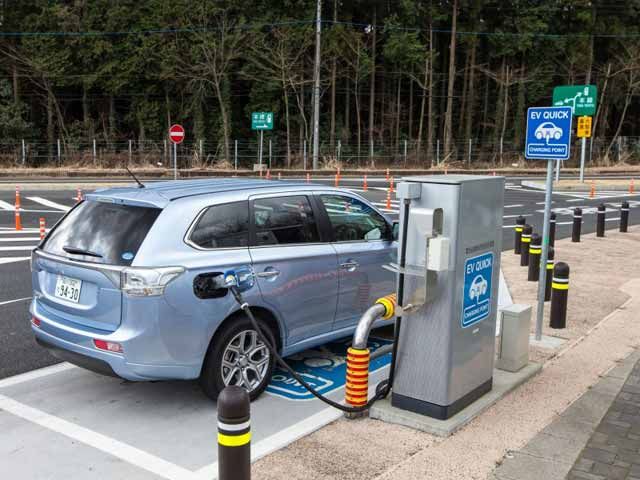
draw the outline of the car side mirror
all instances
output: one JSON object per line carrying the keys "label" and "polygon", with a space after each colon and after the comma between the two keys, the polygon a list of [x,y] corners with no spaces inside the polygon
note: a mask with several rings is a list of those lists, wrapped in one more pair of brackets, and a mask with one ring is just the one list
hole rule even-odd
{"label": "car side mirror", "polygon": [[398,241],[399,237],[399,223],[398,221],[394,221],[393,223],[392,230],[392,240],[394,241]]}

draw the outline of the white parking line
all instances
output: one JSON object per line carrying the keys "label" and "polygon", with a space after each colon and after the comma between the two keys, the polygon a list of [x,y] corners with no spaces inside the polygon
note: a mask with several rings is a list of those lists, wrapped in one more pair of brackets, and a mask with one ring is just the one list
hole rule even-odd
{"label": "white parking line", "polygon": [[[25,228],[21,230],[17,230],[16,231],[14,227],[0,227],[0,235],[22,234],[31,233],[35,233],[39,232],[39,228]],[[50,231],[50,229],[46,229],[46,232]]]}
{"label": "white parking line", "polygon": [[34,202],[41,204],[45,206],[63,211],[68,211],[72,208],[71,207],[51,201],[41,197],[25,197],[28,199]]}
{"label": "white parking line", "polygon": [[505,208],[511,208],[522,207],[525,205],[521,204],[516,204],[512,205],[507,205],[503,207]]}
{"label": "white parking line", "polygon": [[24,298],[16,299],[0,302],[0,306],[2,306],[19,302],[27,300],[29,300],[33,297],[26,297]]}
{"label": "white parking line", "polygon": [[58,364],[41,368],[24,373],[5,378],[0,380],[0,389],[20,384],[26,382],[44,377],[78,367],[66,362],[63,362]]}
{"label": "white parking line", "polygon": [[503,216],[503,219],[514,218],[516,218],[522,215],[520,214],[515,214],[513,215],[507,215]]}
{"label": "white parking line", "polygon": [[4,395],[0,395],[0,409],[57,433],[64,435],[74,440],[94,448],[168,480],[185,480],[193,478],[193,472],[128,444],[52,415],[14,400]]}
{"label": "white parking line", "polygon": [[[253,462],[288,445],[301,438],[308,435],[343,416],[342,412],[336,409],[329,407],[297,423],[274,434],[252,445],[251,452],[251,461]],[[217,478],[218,468],[218,463],[214,462],[199,469],[195,474],[198,480],[209,480]]]}
{"label": "white parking line", "polygon": [[37,246],[9,246],[7,247],[0,247],[0,252],[5,251],[28,251],[32,250]]}

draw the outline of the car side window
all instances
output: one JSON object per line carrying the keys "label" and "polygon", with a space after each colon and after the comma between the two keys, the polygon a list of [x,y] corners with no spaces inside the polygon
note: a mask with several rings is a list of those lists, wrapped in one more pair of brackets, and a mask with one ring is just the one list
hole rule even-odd
{"label": "car side window", "polygon": [[256,242],[257,246],[308,243],[319,243],[319,233],[311,205],[307,197],[301,196],[291,196],[256,199],[253,204],[253,212],[255,228]]}
{"label": "car side window", "polygon": [[390,227],[382,215],[366,204],[354,198],[338,195],[321,195],[320,198],[327,212],[334,234],[335,241],[353,241],[386,240],[390,239],[391,235]]}
{"label": "car side window", "polygon": [[199,247],[208,249],[223,248],[244,247],[248,246],[249,234],[249,222],[248,201],[242,201],[218,205],[209,207],[200,217],[189,238],[190,241]]}

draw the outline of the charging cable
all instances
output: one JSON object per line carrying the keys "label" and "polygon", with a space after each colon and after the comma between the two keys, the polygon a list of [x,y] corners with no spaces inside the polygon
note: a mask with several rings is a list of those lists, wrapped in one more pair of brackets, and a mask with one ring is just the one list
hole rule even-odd
{"label": "charging cable", "polygon": [[248,317],[253,327],[258,334],[261,340],[267,347],[270,353],[283,368],[315,397],[333,407],[346,413],[360,413],[367,410],[378,400],[385,397],[389,388],[381,388],[381,386],[387,387],[387,382],[386,380],[377,385],[375,395],[369,400],[367,404],[359,407],[349,407],[333,400],[321,394],[303,379],[294,369],[290,367],[280,355],[277,350],[263,332],[259,324],[253,314],[249,305],[244,300],[237,286],[233,285],[229,287],[235,299]]}

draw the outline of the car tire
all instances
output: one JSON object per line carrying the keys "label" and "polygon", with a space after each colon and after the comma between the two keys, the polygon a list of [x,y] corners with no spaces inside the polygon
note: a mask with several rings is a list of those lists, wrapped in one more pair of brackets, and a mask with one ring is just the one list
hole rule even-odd
{"label": "car tire", "polygon": [[[205,394],[212,400],[216,400],[221,391],[227,386],[223,377],[224,374],[230,374],[233,368],[228,365],[235,363],[233,356],[239,350],[243,349],[240,345],[239,340],[245,331],[246,343],[252,343],[247,332],[251,332],[264,348],[264,353],[269,357],[260,380],[252,365],[248,369],[245,377],[242,372],[242,368],[239,364],[235,367],[241,371],[234,373],[230,384],[237,384],[241,381],[240,385],[247,390],[251,401],[255,399],[265,390],[271,379],[275,363],[275,359],[261,340],[252,325],[248,317],[243,314],[232,319],[223,325],[210,344],[203,366],[199,380],[200,385]],[[268,326],[261,319],[256,319],[262,331],[271,345],[275,345],[273,334]],[[255,361],[265,358],[254,355],[253,359],[248,359]],[[252,383],[251,387],[247,387],[245,382],[247,378]]]}

